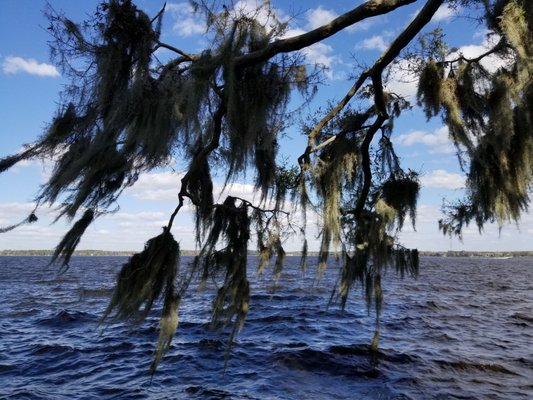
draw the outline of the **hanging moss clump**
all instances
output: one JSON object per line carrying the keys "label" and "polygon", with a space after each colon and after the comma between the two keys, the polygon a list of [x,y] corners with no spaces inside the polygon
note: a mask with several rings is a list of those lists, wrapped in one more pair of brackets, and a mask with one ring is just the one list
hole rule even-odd
{"label": "hanging moss clump", "polygon": [[417,204],[420,188],[420,183],[418,179],[418,175],[413,171],[409,171],[408,173],[394,174],[382,185],[382,193],[384,201],[394,209],[396,214],[398,229],[401,229],[408,213],[414,228],[416,221],[416,214]]}
{"label": "hanging moss clump", "polygon": [[441,85],[444,78],[444,68],[442,63],[438,63],[433,60],[426,63],[421,72],[419,77],[417,94],[418,102],[423,108],[428,119],[436,115],[440,112],[441,102]]}
{"label": "hanging moss clump", "polygon": [[88,209],[83,215],[72,227],[65,235],[54,251],[50,262],[53,263],[60,259],[63,266],[68,268],[70,259],[80,240],[87,227],[91,224],[95,216],[94,210]]}

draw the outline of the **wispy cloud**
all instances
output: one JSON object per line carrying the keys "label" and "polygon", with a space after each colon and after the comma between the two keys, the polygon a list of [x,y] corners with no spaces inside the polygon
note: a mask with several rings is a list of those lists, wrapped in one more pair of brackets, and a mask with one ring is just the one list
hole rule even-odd
{"label": "wispy cloud", "polygon": [[369,50],[373,50],[384,51],[388,48],[388,44],[383,35],[376,35],[369,38],[363,40],[357,47]]}
{"label": "wispy cloud", "polygon": [[[183,174],[174,172],[160,172],[156,173],[149,173],[141,174],[138,180],[132,188],[127,189],[127,193],[140,200],[163,201],[177,201]],[[253,185],[236,183],[224,187],[223,183],[219,182],[214,182],[214,187],[213,191],[216,201],[228,195],[239,197],[253,202],[256,191]],[[190,207],[185,208],[190,210]]]}
{"label": "wispy cloud", "polygon": [[126,190],[126,192],[141,200],[162,201],[173,201],[177,200],[178,196],[180,181],[183,176],[183,174],[172,172],[161,172],[159,173],[151,173],[141,174],[133,187]]}
{"label": "wispy cloud", "polygon": [[422,186],[429,188],[456,189],[460,189],[465,187],[465,178],[463,175],[455,173],[451,173],[445,170],[439,169],[431,171],[420,178]]}
{"label": "wispy cloud", "polygon": [[432,22],[443,22],[449,20],[459,13],[458,12],[462,9],[459,7],[450,7],[449,4],[442,4],[432,18]]}
{"label": "wispy cloud", "polygon": [[432,132],[422,131],[418,130],[399,135],[394,141],[396,144],[404,146],[410,146],[420,144],[427,146],[430,153],[452,153],[456,150],[449,137],[449,127],[443,126]]}
{"label": "wispy cloud", "polygon": [[[491,49],[499,42],[500,36],[492,34],[488,36],[487,32],[481,31],[475,34],[474,38],[482,37],[483,39],[480,44],[473,44],[460,47],[456,53],[452,53],[449,57],[451,59],[455,58],[460,54],[469,59],[477,57]],[[507,64],[505,60],[495,55],[490,55],[481,60],[481,65],[490,72],[496,72],[498,69]]]}
{"label": "wispy cloud", "polygon": [[204,22],[200,15],[195,13],[192,6],[187,2],[183,2],[181,3],[170,3],[166,5],[166,9],[175,22],[172,28],[179,36],[188,37],[205,33],[206,27]]}
{"label": "wispy cloud", "polygon": [[338,15],[335,11],[322,8],[322,5],[317,8],[308,10],[305,15],[306,16],[308,28],[315,29],[330,22],[332,20],[338,16]]}
{"label": "wispy cloud", "polygon": [[56,67],[50,64],[40,63],[34,59],[26,59],[21,57],[11,56],[7,56],[4,60],[2,64],[2,69],[5,74],[12,74],[25,73],[33,75],[48,77],[58,77],[60,74]]}
{"label": "wispy cloud", "polygon": [[[332,47],[320,42],[300,50],[310,64],[317,65],[321,66],[327,69],[326,76],[331,79],[333,75],[331,71],[333,64],[339,61],[339,57],[333,54],[334,52]],[[284,36],[286,38],[300,35],[307,32],[301,29],[289,29]]]}

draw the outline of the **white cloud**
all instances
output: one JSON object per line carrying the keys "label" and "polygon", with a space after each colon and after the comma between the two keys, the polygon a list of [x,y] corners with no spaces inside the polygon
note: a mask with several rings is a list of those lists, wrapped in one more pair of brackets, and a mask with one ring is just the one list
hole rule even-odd
{"label": "white cloud", "polygon": [[308,10],[306,13],[307,24],[310,29],[315,29],[330,22],[339,15],[332,10],[323,9],[321,5],[317,8]]}
{"label": "white cloud", "polygon": [[431,188],[454,189],[459,189],[465,187],[465,178],[462,174],[452,173],[441,169],[437,169],[430,172],[420,178],[423,187]]}
{"label": "white cloud", "polygon": [[[338,17],[338,13],[330,9],[326,9],[320,6],[314,9],[310,9],[306,11],[305,15],[307,22],[307,28],[311,29],[315,29],[326,24],[330,22],[334,19]],[[368,18],[348,27],[346,30],[351,33],[361,31],[367,31],[378,22],[384,20],[379,15],[378,17]]]}
{"label": "white cloud", "polygon": [[453,8],[451,7],[447,4],[442,4],[434,15],[431,21],[434,22],[441,22],[446,21],[450,19],[456,15],[460,11],[460,7]]}
{"label": "white cloud", "polygon": [[256,20],[262,25],[266,27],[275,27],[278,21],[283,21],[287,19],[282,10],[269,7],[271,6],[262,0],[241,0],[234,4],[233,10],[231,11],[235,17],[247,16]]}
{"label": "white cloud", "polygon": [[120,211],[111,215],[104,217],[110,220],[121,222],[133,222],[141,220],[151,220],[162,219],[166,217],[165,213],[157,211],[144,211],[135,213],[127,212],[122,212]]}
{"label": "white cloud", "polygon": [[[313,65],[318,65],[326,68],[326,76],[332,80],[333,76],[331,69],[334,63],[339,62],[339,57],[332,55],[333,51],[332,47],[321,42],[319,42],[301,50],[301,52],[305,57],[308,62]],[[294,37],[302,34],[307,32],[301,29],[290,29],[285,33],[284,38]]]}
{"label": "white cloud", "polygon": [[194,13],[192,6],[186,2],[181,3],[170,3],[166,5],[166,9],[170,14],[172,18],[176,21],[174,24],[172,29],[180,36],[187,37],[205,33],[206,29],[205,23],[199,15]]}
{"label": "white cloud", "polygon": [[309,62],[322,66],[330,70],[332,66],[339,58],[330,54],[334,51],[332,47],[323,43],[317,43],[313,45],[304,49],[303,52]]}
{"label": "white cloud", "polygon": [[429,153],[452,153],[456,150],[449,137],[449,131],[448,127],[444,126],[437,129],[433,132],[421,131],[413,131],[400,135],[394,139],[394,143],[404,146],[410,146],[418,144],[422,144],[429,147]]}
{"label": "white cloud", "polygon": [[52,65],[44,63],[40,63],[33,59],[25,59],[21,57],[7,56],[4,61],[2,65],[3,71],[6,74],[10,74],[25,73],[33,75],[51,77],[58,77],[60,74],[56,67]]}
{"label": "white cloud", "polygon": [[183,176],[183,174],[172,172],[161,172],[159,173],[151,173],[141,174],[133,187],[127,190],[132,196],[142,200],[165,201],[169,201],[177,200],[180,186],[180,181]]}
{"label": "white cloud", "polygon": [[385,85],[387,91],[391,92],[403,97],[409,101],[413,101],[416,97],[418,86],[418,76],[410,69],[408,60],[400,60],[399,62],[392,64],[388,71],[388,80]]}
{"label": "white cloud", "polygon": [[388,48],[388,45],[382,35],[376,35],[362,41],[357,47],[369,50],[373,50],[384,51]]}
{"label": "white cloud", "polygon": [[[452,53],[448,58],[453,59],[461,55],[468,59],[476,58],[494,47],[501,38],[497,35],[489,35],[479,32],[474,35],[474,37],[482,36],[483,40],[481,44],[473,44],[460,47],[456,53]],[[494,55],[490,55],[481,60],[481,65],[491,73],[496,72],[500,68],[506,64],[506,61]]]}
{"label": "white cloud", "polygon": [[[142,200],[163,201],[177,201],[183,175],[183,173],[169,172],[161,172],[157,173],[148,173],[140,175],[139,179],[132,188],[127,189],[127,192],[134,197]],[[214,182],[213,186],[214,200],[221,199],[228,195],[242,198],[251,201],[258,200],[254,198],[256,191],[253,185],[249,184],[236,183],[229,185],[225,188],[222,182]],[[161,215],[147,215],[142,217],[152,219],[161,218]],[[122,219],[131,220],[126,218],[125,214],[119,213]],[[190,206],[185,208],[190,210]],[[139,214],[135,214],[136,219]]]}

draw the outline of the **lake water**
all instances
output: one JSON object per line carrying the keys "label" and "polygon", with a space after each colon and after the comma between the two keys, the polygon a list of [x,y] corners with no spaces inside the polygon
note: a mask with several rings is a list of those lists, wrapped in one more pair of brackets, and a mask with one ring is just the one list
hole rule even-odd
{"label": "lake water", "polygon": [[121,324],[112,325],[102,332],[96,325],[107,303],[117,272],[126,259],[118,257],[75,257],[66,273],[58,276],[56,267],[47,267],[47,257],[0,257],[0,398],[19,399],[435,399],[533,399],[533,258],[492,259],[470,258],[422,258],[420,278],[399,280],[392,271],[383,280],[385,300],[378,366],[373,369],[368,350],[373,334],[373,316],[368,316],[361,292],[354,291],[343,315],[335,306],[326,307],[337,272],[333,265],[319,282],[312,267],[304,276],[298,268],[298,258],[289,258],[283,275],[277,284],[268,273],[260,277],[251,276],[252,296],[247,321],[233,348],[227,369],[223,369],[227,333],[208,330],[209,308],[212,292],[193,293],[182,302],[179,331],[152,381],[148,371],[157,337],[157,314],[152,316],[136,330]]}

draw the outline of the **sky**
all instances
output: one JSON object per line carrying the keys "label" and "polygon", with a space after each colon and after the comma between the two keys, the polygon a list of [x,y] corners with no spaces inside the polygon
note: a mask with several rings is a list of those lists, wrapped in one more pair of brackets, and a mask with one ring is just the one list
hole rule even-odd
{"label": "sky", "polygon": [[[428,121],[416,104],[416,82],[398,71],[393,71],[388,89],[406,96],[415,107],[396,121],[392,139],[405,167],[421,173],[422,190],[420,195],[416,231],[407,223],[399,238],[404,245],[428,251],[465,250],[492,251],[510,251],[531,250],[531,238],[533,234],[533,216],[524,215],[519,224],[507,224],[500,229],[497,225],[487,225],[482,236],[474,225],[464,230],[463,241],[443,236],[437,228],[443,199],[452,200],[463,196],[464,179],[446,129],[439,117]],[[0,97],[0,158],[19,151],[23,145],[35,141],[44,131],[56,112],[60,93],[68,81],[50,61],[48,23],[43,13],[47,1],[37,0],[1,0],[0,5]],[[175,168],[144,173],[134,186],[126,190],[118,201],[119,211],[98,219],[87,229],[78,249],[140,250],[148,239],[158,234],[176,205],[181,171],[178,159]],[[341,98],[351,86],[354,61],[370,65],[423,5],[424,1],[418,1],[398,12],[364,21],[304,51],[306,62],[310,64],[318,63],[326,67],[324,82],[312,104],[300,113]],[[27,217],[34,207],[34,196],[51,172],[51,162],[35,160],[21,163],[0,175],[0,227],[12,225]],[[363,1],[339,0],[334,2],[271,0],[280,19],[289,21],[287,36],[293,36],[317,27],[354,7]],[[207,45],[204,22],[193,13],[188,1],[168,1],[163,22],[162,41],[191,53],[201,52]],[[60,220],[54,223],[54,208],[42,207],[38,213],[39,221],[0,235],[0,250],[15,249],[50,249],[55,247],[69,227],[68,221]],[[471,20],[460,17],[462,10],[453,10],[445,6],[440,8],[426,30],[442,27],[448,41],[466,56],[474,56],[482,53],[487,43],[484,27],[471,24]],[[73,2],[69,0],[49,0],[52,7],[75,21],[85,20],[94,11],[100,0]],[[305,146],[305,139],[298,130],[298,122],[295,118],[294,125],[288,128],[281,144],[281,152],[293,165]],[[194,249],[192,213],[188,211],[178,217],[173,230],[174,235],[184,249]],[[226,191],[250,199],[254,198],[254,187],[244,179]],[[150,16],[155,16],[165,1],[141,0],[135,3]],[[299,250],[301,239],[297,237],[286,242],[287,250]],[[235,4],[237,8],[249,9],[257,0],[246,0]],[[156,55],[163,60],[172,56],[168,51],[162,50]],[[318,249],[318,240],[310,237],[310,249]],[[489,60],[487,68],[497,68],[497,60]],[[296,110],[299,105],[294,100],[289,106]],[[215,186],[222,188],[222,182],[215,182]]]}

